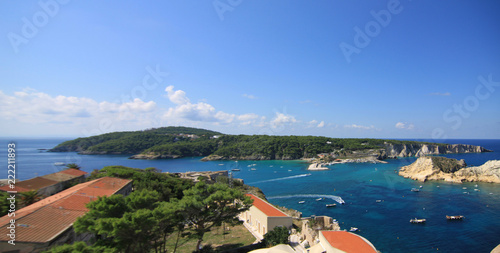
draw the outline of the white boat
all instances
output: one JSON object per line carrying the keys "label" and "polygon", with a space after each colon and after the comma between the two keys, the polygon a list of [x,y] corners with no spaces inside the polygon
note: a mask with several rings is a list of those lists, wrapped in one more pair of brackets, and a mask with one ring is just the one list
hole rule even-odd
{"label": "white boat", "polygon": [[256,169],[257,168],[252,168],[249,170],[255,171]]}
{"label": "white boat", "polygon": [[378,203],[382,202],[382,200],[376,200],[377,204]]}
{"label": "white boat", "polygon": [[417,188],[412,188],[411,191],[414,192],[418,192],[421,190]]}
{"label": "white boat", "polygon": [[358,231],[359,229],[355,227],[351,227],[349,231],[352,232]]}
{"label": "white boat", "polygon": [[54,165],[57,166],[62,166],[67,165],[65,163],[61,162],[55,162]]}
{"label": "white boat", "polygon": [[334,203],[332,204],[326,204],[326,207],[334,207],[337,205]]}
{"label": "white boat", "polygon": [[316,201],[320,201],[324,198],[319,198],[317,199],[316,200]]}
{"label": "white boat", "polygon": [[297,203],[302,204],[306,203],[304,202],[306,201],[300,201]]}
{"label": "white boat", "polygon": [[452,216],[446,215],[446,219],[449,220],[461,220],[465,218],[464,216],[460,215],[456,215]]}
{"label": "white boat", "polygon": [[411,219],[410,222],[411,223],[425,223],[426,221],[426,219],[421,219],[413,218],[415,219]]}

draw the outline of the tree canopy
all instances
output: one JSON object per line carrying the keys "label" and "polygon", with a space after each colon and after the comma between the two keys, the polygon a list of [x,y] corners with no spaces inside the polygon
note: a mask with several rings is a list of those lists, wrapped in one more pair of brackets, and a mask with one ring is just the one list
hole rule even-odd
{"label": "tree canopy", "polygon": [[248,209],[251,204],[251,199],[245,196],[242,191],[243,187],[231,188],[228,184],[220,183],[208,184],[204,182],[193,183],[189,180],[181,179],[173,175],[162,173],[152,167],[143,170],[119,166],[109,166],[97,171],[93,172],[89,180],[104,176],[112,176],[134,180],[134,191],[127,196],[117,195],[99,197],[98,199],[87,204],[88,212],[77,219],[73,226],[76,233],[89,233],[94,235],[93,247],[78,243],[71,246],[56,247],[50,251],[55,253],[72,252],[166,252],[177,248],[177,242],[167,250],[167,242],[170,235],[176,231],[177,237],[187,235],[197,240],[197,245],[195,250],[199,249],[204,234],[209,231],[215,226],[220,226],[223,222],[235,224],[237,214]]}
{"label": "tree canopy", "polygon": [[264,235],[264,242],[268,248],[269,247],[275,246],[279,244],[288,244],[289,242],[289,231],[286,227],[278,226],[280,227],[275,227],[275,228]]}
{"label": "tree canopy", "polygon": [[180,200],[179,205],[185,220],[193,228],[195,237],[198,241],[195,250],[198,250],[203,239],[203,235],[207,232],[214,226],[220,226],[224,222],[235,222],[238,214],[249,209],[251,205],[252,201],[249,197],[245,196],[242,192],[236,189],[229,188],[227,184],[216,183],[212,185],[207,184],[204,182],[198,182],[195,186],[190,189],[184,191],[184,197]]}

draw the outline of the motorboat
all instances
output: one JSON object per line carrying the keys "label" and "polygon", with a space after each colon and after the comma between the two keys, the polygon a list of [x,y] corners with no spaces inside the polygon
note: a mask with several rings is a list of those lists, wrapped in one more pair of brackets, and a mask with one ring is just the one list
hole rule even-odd
{"label": "motorboat", "polygon": [[300,201],[297,203],[302,204],[306,203],[304,202],[306,201]]}
{"label": "motorboat", "polygon": [[66,164],[62,162],[55,162],[54,165],[57,166],[65,166]]}
{"label": "motorboat", "polygon": [[415,219],[411,219],[410,222],[411,223],[425,223],[426,221],[426,219],[422,219],[414,218]]}
{"label": "motorboat", "polygon": [[351,232],[355,232],[359,230],[359,229],[355,227],[351,227],[349,231]]}
{"label": "motorboat", "polygon": [[316,200],[316,201],[320,201],[324,198],[319,198],[317,199]]}
{"label": "motorboat", "polygon": [[326,207],[334,207],[337,205],[334,203],[332,204],[326,204]]}
{"label": "motorboat", "polygon": [[418,192],[421,190],[417,188],[412,188],[411,191],[414,192]]}
{"label": "motorboat", "polygon": [[456,215],[452,216],[446,215],[446,219],[449,220],[461,220],[465,218],[464,216],[460,215]]}

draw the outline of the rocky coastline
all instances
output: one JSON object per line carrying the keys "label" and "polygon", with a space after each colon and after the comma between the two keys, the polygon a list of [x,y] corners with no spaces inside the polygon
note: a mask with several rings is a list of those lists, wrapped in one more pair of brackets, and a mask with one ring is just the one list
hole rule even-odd
{"label": "rocky coastline", "polygon": [[490,160],[480,166],[470,167],[466,167],[465,161],[441,157],[420,157],[413,163],[407,166],[402,167],[399,171],[399,175],[404,177],[423,182],[429,180],[443,180],[447,182],[459,183],[466,182],[477,182],[500,183],[500,160]]}

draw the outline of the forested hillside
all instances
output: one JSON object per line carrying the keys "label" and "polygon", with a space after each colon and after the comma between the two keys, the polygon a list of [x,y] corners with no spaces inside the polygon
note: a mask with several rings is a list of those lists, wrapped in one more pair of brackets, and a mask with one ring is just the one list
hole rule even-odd
{"label": "forested hillside", "polygon": [[387,140],[375,139],[356,139],[352,138],[346,139],[311,136],[279,136],[257,135],[227,135],[208,130],[183,127],[166,127],[133,132],[117,132],[84,138],[80,138],[62,143],[51,150],[53,152],[78,151],[82,154],[131,154],[134,159],[154,159],[175,158],[191,156],[210,156],[219,159],[244,159],[267,160],[280,159],[287,160],[291,159],[310,158],[322,153],[334,153],[340,156],[360,150],[376,150],[383,149],[386,144],[415,144],[420,145],[425,143],[412,141]]}

